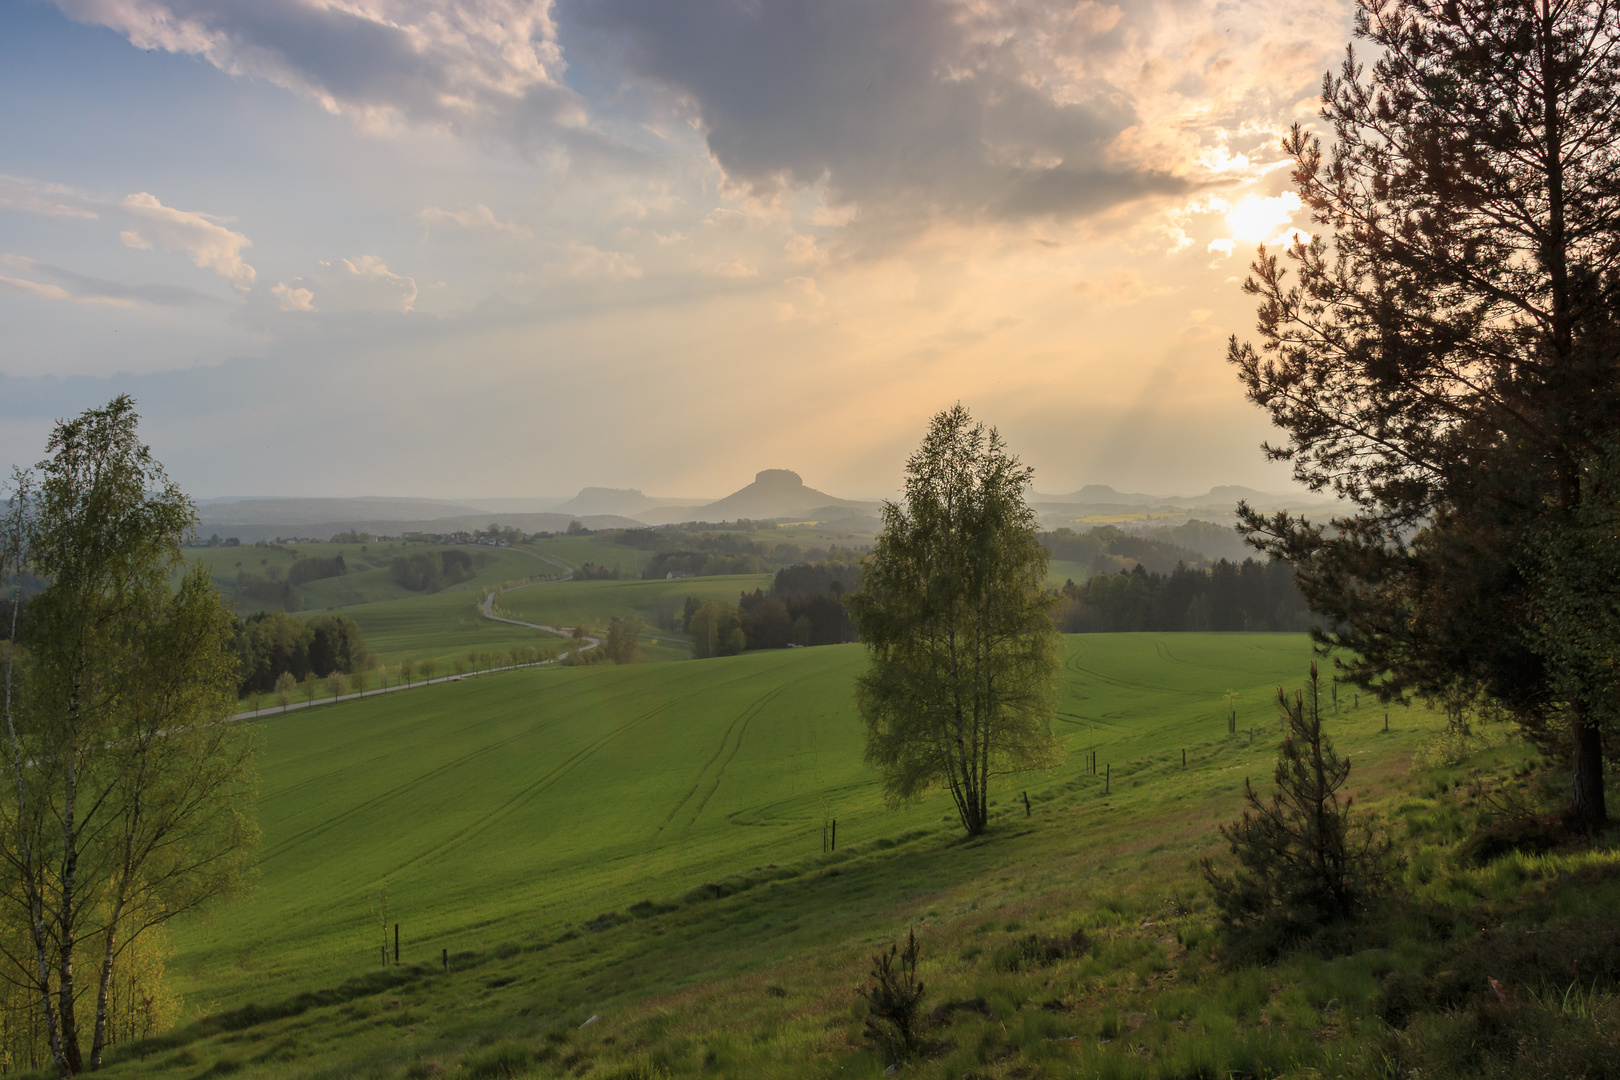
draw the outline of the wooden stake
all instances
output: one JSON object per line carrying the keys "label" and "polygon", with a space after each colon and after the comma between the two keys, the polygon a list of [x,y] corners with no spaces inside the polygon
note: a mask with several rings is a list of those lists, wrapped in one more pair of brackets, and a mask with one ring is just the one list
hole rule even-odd
{"label": "wooden stake", "polygon": [[1389,714],[1386,710],[1384,721],[1383,731],[1387,733],[1389,729]]}
{"label": "wooden stake", "polygon": [[1183,747],[1182,752],[1182,766],[1185,770],[1187,764],[1186,759],[1186,751]]}
{"label": "wooden stake", "polygon": [[400,932],[399,923],[394,923],[394,961],[396,965],[399,963],[400,953]]}
{"label": "wooden stake", "polygon": [[1026,817],[1030,817],[1032,813],[1029,799],[1028,798],[1027,791],[1022,793],[1023,800],[1026,810]]}
{"label": "wooden stake", "polygon": [[1109,793],[1111,789],[1111,763],[1105,766],[1105,794]]}
{"label": "wooden stake", "polygon": [[836,850],[836,834],[837,824],[836,819],[833,819],[831,823],[831,839],[830,850],[835,853]]}
{"label": "wooden stake", "polygon": [[449,975],[448,954],[448,949],[444,948],[442,951],[442,960],[444,973]]}

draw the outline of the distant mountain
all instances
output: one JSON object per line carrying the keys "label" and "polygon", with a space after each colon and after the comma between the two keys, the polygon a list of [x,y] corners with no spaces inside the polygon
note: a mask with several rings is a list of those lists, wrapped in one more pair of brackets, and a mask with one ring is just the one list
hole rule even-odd
{"label": "distant mountain", "polygon": [[1071,494],[1053,495],[1032,492],[1029,500],[1032,504],[1041,503],[1071,503],[1118,506],[1155,505],[1165,501],[1162,497],[1136,493],[1123,493],[1105,485],[1088,485]]}
{"label": "distant mountain", "polygon": [[733,521],[738,519],[819,518],[835,512],[845,515],[852,511],[874,512],[877,504],[843,500],[806,486],[797,472],[783,469],[768,469],[757,473],[754,482],[720,500],[697,506],[665,506],[636,515],[649,524],[666,524],[685,521]]}
{"label": "distant mountain", "polygon": [[1258,509],[1273,509],[1307,507],[1326,505],[1332,502],[1331,498],[1309,494],[1285,495],[1267,493],[1251,488],[1235,485],[1216,486],[1202,496],[1160,496],[1138,493],[1125,493],[1104,485],[1088,485],[1073,493],[1057,495],[1032,492],[1029,499],[1031,505],[1056,507],[1082,506],[1113,509],[1136,507],[1140,508],[1201,509],[1218,508],[1230,512],[1240,500],[1245,500]]}
{"label": "distant mountain", "polygon": [[581,490],[575,497],[549,508],[554,512],[578,514],[610,514],[633,518],[639,518],[647,511],[666,506],[690,506],[699,500],[672,498],[650,497],[635,489],[616,489],[597,487],[588,487]]}
{"label": "distant mountain", "polygon": [[562,496],[549,496],[545,497],[515,498],[480,498],[467,500],[466,505],[477,512],[491,512],[499,514],[532,513],[551,512],[567,500]]}

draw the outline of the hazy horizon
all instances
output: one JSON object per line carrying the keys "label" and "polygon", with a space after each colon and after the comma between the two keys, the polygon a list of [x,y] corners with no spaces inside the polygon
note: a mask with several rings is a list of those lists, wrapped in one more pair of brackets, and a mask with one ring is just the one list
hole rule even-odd
{"label": "hazy horizon", "polygon": [[1278,141],[1291,122],[1313,123],[1322,72],[1338,64],[1350,27],[1346,4],[1203,0],[1005,4],[697,0],[677,7],[640,0],[356,0],[322,5],[293,0],[26,0],[0,8],[0,85],[15,104],[0,121],[0,458],[7,464],[37,461],[52,422],[127,391],[137,399],[145,436],[180,485],[200,497],[273,494],[525,498],[603,487],[724,495],[772,464],[797,470],[813,488],[864,498],[894,490],[931,414],[958,401],[1004,434],[1047,493],[1100,483],[1123,491],[1195,493],[1228,483],[1276,493],[1299,490],[1257,448],[1272,432],[1223,359],[1228,335],[1252,333],[1255,305],[1238,287],[1254,247],[1311,226],[1291,192]]}

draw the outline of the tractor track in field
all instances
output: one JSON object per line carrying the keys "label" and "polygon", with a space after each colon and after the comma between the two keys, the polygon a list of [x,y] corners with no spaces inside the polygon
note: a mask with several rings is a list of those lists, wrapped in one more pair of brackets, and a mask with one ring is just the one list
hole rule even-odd
{"label": "tractor track in field", "polygon": [[392,876],[459,844],[467,842],[510,816],[568,775],[603,748],[632,728],[668,710],[675,702],[665,702],[611,730],[575,752],[538,779],[522,788],[493,810],[442,839],[428,848],[393,866],[383,876]]}
{"label": "tractor track in field", "polygon": [[[702,765],[689,790],[671,810],[655,831],[650,843],[654,845],[666,829],[692,800],[703,786],[705,777],[718,760],[719,766],[709,787],[682,831],[684,836],[698,819],[722,781],[727,767],[740,750],[743,738],[751,721],[790,687],[806,680],[797,680],[772,690],[752,703],[728,725],[714,754]],[[726,754],[727,744],[731,745],[730,753]],[[737,738],[731,739],[734,731]]]}
{"label": "tractor track in field", "polygon": [[[267,851],[260,861],[261,865],[297,846],[408,792],[417,786],[467,765],[484,756],[507,750],[507,740],[499,740],[476,748],[405,780],[279,842]],[[300,788],[315,784],[331,784],[332,778],[328,775],[306,781],[276,794],[292,795]],[[535,734],[562,723],[562,718],[543,722],[524,734]],[[361,769],[390,755],[380,755],[366,762],[358,763],[347,770]],[[479,722],[458,728],[456,734],[478,727]]]}
{"label": "tractor track in field", "polygon": [[[423,749],[430,751],[444,741],[444,732],[424,734],[416,741],[407,746],[393,745],[387,750],[345,767],[344,772],[363,771],[386,760]],[[374,797],[346,812],[344,816],[349,816],[377,800],[384,799],[448,769],[456,767],[491,749],[499,748],[499,744],[491,744],[471,751]],[[266,794],[267,800],[293,796],[305,788],[328,786],[334,782],[333,774],[328,773],[311,777],[298,783]],[[280,852],[284,846],[296,842],[325,828],[323,823],[277,844],[265,857],[267,859]],[[448,733],[456,737],[480,729],[488,723],[483,719],[474,719],[454,729]],[[541,732],[562,722],[561,718],[541,721],[535,726],[526,730],[525,735]],[[551,705],[568,705],[570,697],[551,699]],[[342,818],[333,818],[330,822],[334,824]],[[583,686],[575,691],[583,694]]]}
{"label": "tractor track in field", "polygon": [[1153,685],[1127,680],[1081,664],[1071,660],[1064,665],[1067,670],[1089,676],[1104,684],[1121,689],[1156,694],[1176,694],[1192,697],[1205,697],[1204,692],[1165,685]]}
{"label": "tractor track in field", "polygon": [[672,696],[651,709],[621,724],[575,752],[544,775],[512,795],[498,807],[417,854],[395,865],[384,876],[398,873],[455,845],[466,842],[507,818],[580,767],[599,751],[632,729],[684,702],[712,693],[715,687],[705,686],[683,695]]}

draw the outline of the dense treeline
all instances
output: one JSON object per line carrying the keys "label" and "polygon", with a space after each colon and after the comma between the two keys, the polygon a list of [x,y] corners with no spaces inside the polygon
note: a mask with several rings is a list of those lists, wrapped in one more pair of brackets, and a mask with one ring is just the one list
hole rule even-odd
{"label": "dense treeline", "polygon": [[310,556],[297,559],[287,572],[287,582],[294,586],[311,581],[341,576],[348,572],[343,556],[339,555],[334,557]]}
{"label": "dense treeline", "polygon": [[1061,603],[1054,617],[1064,633],[1156,631],[1304,631],[1312,624],[1305,600],[1294,583],[1292,568],[1285,563],[1248,558],[1237,564],[1223,558],[1207,569],[1179,565],[1166,575],[1140,566],[1126,573],[1097,575],[1082,585],[1069,580],[1060,592]]}
{"label": "dense treeline", "polygon": [[[859,562],[828,559],[816,564],[800,564],[781,568],[774,577],[770,598],[780,604],[793,628],[792,644],[809,646],[857,641],[857,631],[842,602],[843,595],[858,588],[860,579]],[[755,638],[750,637],[750,647],[782,647],[768,644],[752,645]],[[745,597],[741,606],[746,610],[750,605]],[[852,556],[853,552],[839,552]]]}
{"label": "dense treeline", "polygon": [[244,570],[238,572],[235,584],[235,602],[239,607],[249,601],[290,611],[300,610],[303,606],[302,595],[294,584],[284,578],[280,566],[269,565],[262,574]]}
{"label": "dense treeline", "polygon": [[650,579],[670,577],[707,576],[763,573],[767,568],[767,562],[758,554],[723,555],[700,551],[682,551],[678,552],[660,552],[651,558],[643,572],[643,578]]}
{"label": "dense treeline", "polygon": [[702,659],[718,656],[734,656],[748,648],[737,605],[710,599],[701,601],[689,596],[683,620],[683,627],[690,637],[693,658]]}
{"label": "dense treeline", "polygon": [[860,569],[857,562],[828,560],[818,564],[799,564],[779,569],[769,592],[759,589],[741,594],[737,604],[688,597],[678,626],[691,637],[693,654],[695,658],[735,655],[743,651],[841,643],[857,640],[856,630],[844,607],[841,597],[858,586]]}
{"label": "dense treeline", "polygon": [[299,682],[312,675],[320,679],[336,673],[347,674],[370,667],[371,659],[358,624],[346,617],[337,615],[308,620],[278,610],[255,614],[239,624],[234,645],[240,662],[239,689],[241,693],[268,693],[274,690],[277,678],[288,671]]}
{"label": "dense treeline", "polygon": [[1085,566],[1087,579],[1098,574],[1124,572],[1139,564],[1152,573],[1169,574],[1181,563],[1193,568],[1205,568],[1223,557],[1236,563],[1251,553],[1242,537],[1231,528],[1198,520],[1192,520],[1177,526],[1128,531],[1111,525],[1097,526],[1080,533],[1064,528],[1040,534],[1041,541],[1051,552],[1055,560],[1079,563]]}
{"label": "dense treeline", "polygon": [[390,575],[397,584],[412,591],[432,593],[472,578],[478,567],[485,564],[490,557],[483,553],[474,554],[454,549],[446,549],[434,552],[422,552],[394,557],[390,566]]}
{"label": "dense treeline", "polygon": [[679,546],[659,550],[649,561],[641,576],[647,579],[664,578],[673,573],[679,576],[707,576],[721,574],[761,573],[765,570],[773,553],[766,545],[737,533],[726,533],[665,539],[675,541]]}
{"label": "dense treeline", "polygon": [[[649,561],[642,575],[646,580],[671,576],[708,576],[724,574],[763,573],[776,568],[826,560],[853,561],[859,558],[859,552],[833,545],[828,549],[814,547],[807,549],[790,542],[771,544],[749,539],[734,532],[691,537],[662,535],[660,549]],[[646,538],[638,536],[637,541],[644,544]],[[678,546],[668,546],[673,539]]]}

